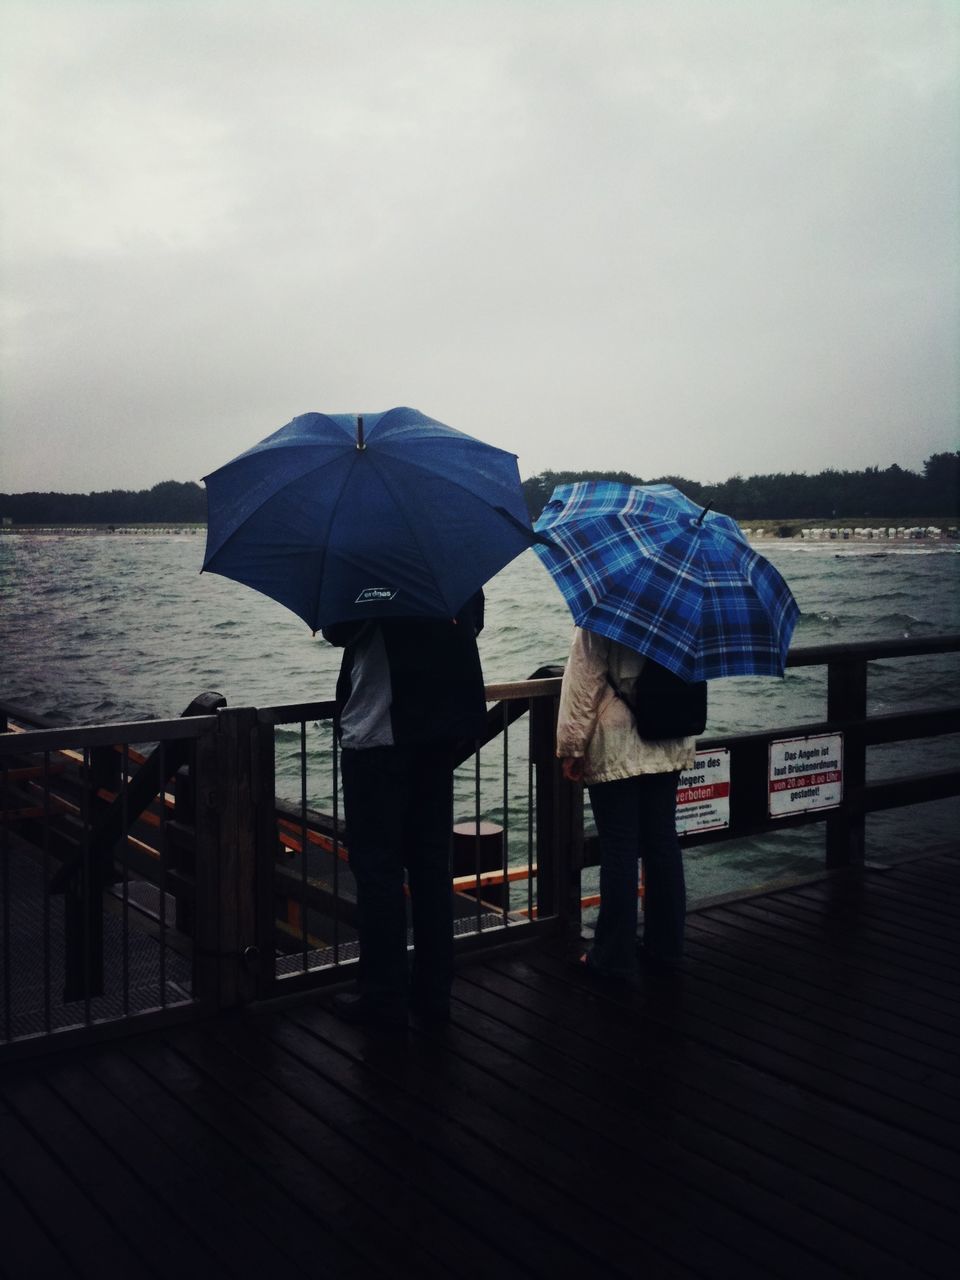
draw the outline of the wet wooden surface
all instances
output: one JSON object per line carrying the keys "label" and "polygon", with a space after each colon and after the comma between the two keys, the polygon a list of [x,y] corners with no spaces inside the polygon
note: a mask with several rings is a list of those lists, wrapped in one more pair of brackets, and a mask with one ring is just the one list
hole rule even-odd
{"label": "wet wooden surface", "polygon": [[457,975],[452,1024],[439,1030],[373,1031],[342,1025],[326,1008],[327,997],[13,1065],[0,1070],[0,1271],[10,1277],[103,1276],[510,1277],[952,1277],[960,1238],[960,1027],[958,1023],[960,859],[943,855],[702,910],[689,917],[687,970],[680,979],[647,978],[637,992],[600,987],[544,946],[468,963]]}

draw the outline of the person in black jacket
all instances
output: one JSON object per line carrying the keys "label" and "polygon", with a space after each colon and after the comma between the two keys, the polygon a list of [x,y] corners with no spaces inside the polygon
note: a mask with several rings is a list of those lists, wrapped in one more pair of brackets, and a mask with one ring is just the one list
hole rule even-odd
{"label": "person in black jacket", "polygon": [[[450,855],[453,821],[453,749],[456,742],[481,736],[486,722],[484,683],[476,638],[483,625],[483,594],[479,591],[453,619],[423,618],[344,623],[323,629],[324,639],[345,649],[336,693],[347,844],[357,895],[357,918],[360,952],[357,991],[336,995],[333,1009],[346,1021],[406,1025],[408,1009],[427,1022],[447,1021],[453,970],[453,922]],[[408,971],[404,870],[409,888],[415,947],[412,972]]]}

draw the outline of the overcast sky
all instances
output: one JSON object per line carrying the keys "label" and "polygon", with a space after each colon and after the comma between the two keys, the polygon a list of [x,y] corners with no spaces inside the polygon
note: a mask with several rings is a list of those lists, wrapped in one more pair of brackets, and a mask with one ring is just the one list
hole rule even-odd
{"label": "overcast sky", "polygon": [[412,407],[518,454],[523,477],[548,469],[623,469],[648,478],[668,472],[707,482],[741,474],[898,464],[918,471],[930,453],[958,448],[960,133],[960,2],[946,0],[275,0],[6,0],[0,5],[2,378],[1,491],[145,488],[165,479],[195,480],[299,414]]}

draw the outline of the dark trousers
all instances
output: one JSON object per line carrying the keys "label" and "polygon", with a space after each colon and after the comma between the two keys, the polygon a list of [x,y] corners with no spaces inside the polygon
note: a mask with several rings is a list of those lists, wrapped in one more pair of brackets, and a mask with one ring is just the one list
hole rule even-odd
{"label": "dark trousers", "polygon": [[[428,1005],[448,999],[453,973],[453,920],[450,860],[453,819],[453,779],[451,750],[444,746],[404,747],[393,746],[342,750],[342,775],[349,863],[356,882],[360,953],[359,988],[373,999],[405,1004],[412,989],[413,998]],[[408,975],[405,870],[409,889],[415,947],[412,978]]]}
{"label": "dark trousers", "polygon": [[638,858],[643,860],[645,890],[643,945],[650,957],[669,964],[682,958],[686,900],[683,864],[676,828],[676,797],[678,772],[643,775],[591,785],[588,789],[600,843],[600,906],[590,958],[597,968],[612,975],[627,976],[636,973]]}

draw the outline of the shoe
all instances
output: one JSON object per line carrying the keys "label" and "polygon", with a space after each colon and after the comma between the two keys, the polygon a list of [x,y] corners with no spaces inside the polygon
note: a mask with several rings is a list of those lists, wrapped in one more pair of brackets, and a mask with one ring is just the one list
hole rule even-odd
{"label": "shoe", "polygon": [[580,954],[572,963],[574,969],[584,976],[606,984],[635,987],[638,980],[636,975],[630,974],[613,973],[599,968],[593,960],[590,951]]}
{"label": "shoe", "polygon": [[339,993],[333,997],[332,1005],[333,1011],[341,1020],[352,1024],[375,1025],[394,1027],[407,1027],[407,1013],[405,1008],[397,1002],[378,999],[362,993]]}
{"label": "shoe", "polygon": [[682,971],[682,961],[665,961],[650,954],[639,941],[636,948],[637,961],[640,968],[643,972],[658,976],[678,976]]}
{"label": "shoe", "polygon": [[436,1026],[449,1023],[451,1015],[449,999],[439,995],[423,996],[413,993],[410,1000],[410,1009],[413,1016],[424,1026]]}
{"label": "shoe", "polygon": [[432,1027],[444,1025],[450,1022],[451,1014],[449,1002],[411,1006],[411,1013],[418,1023],[425,1027]]}

